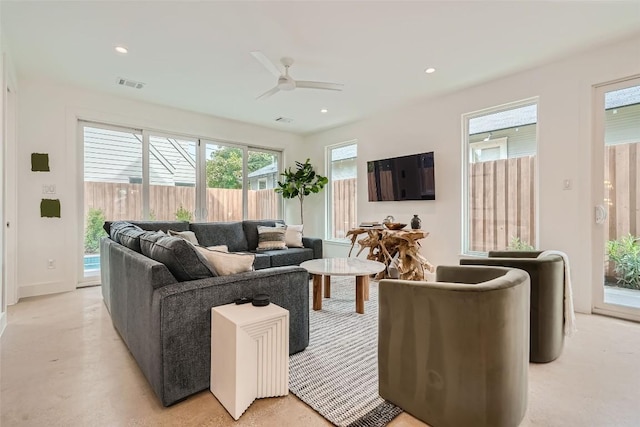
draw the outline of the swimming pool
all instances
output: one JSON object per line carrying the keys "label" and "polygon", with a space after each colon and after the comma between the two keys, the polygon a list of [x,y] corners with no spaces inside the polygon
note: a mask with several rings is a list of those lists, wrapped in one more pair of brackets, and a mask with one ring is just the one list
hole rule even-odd
{"label": "swimming pool", "polygon": [[88,255],[84,255],[84,270],[85,272],[90,271],[95,271],[100,269],[100,255],[98,254],[92,254]]}

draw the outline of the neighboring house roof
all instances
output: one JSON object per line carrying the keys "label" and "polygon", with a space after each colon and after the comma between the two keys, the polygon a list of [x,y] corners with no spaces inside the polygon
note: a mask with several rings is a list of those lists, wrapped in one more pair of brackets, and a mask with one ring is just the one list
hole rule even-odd
{"label": "neighboring house roof", "polygon": [[629,105],[640,104],[640,86],[634,86],[632,87],[615,91],[609,92],[605,94],[605,109],[609,109],[616,108]]}
{"label": "neighboring house roof", "polygon": [[278,172],[277,163],[275,162],[273,163],[268,165],[248,174],[248,177],[251,178],[259,177],[261,176],[273,174]]}
{"label": "neighboring house roof", "polygon": [[[127,183],[132,178],[142,178],[142,136],[136,133],[132,133],[91,127],[87,126],[84,130],[84,176],[86,181],[119,182]],[[156,185],[195,184],[195,143],[169,138],[152,136],[150,147],[149,175],[151,184]]]}
{"label": "neighboring house roof", "polygon": [[331,161],[335,161],[353,158],[357,157],[357,144],[352,144],[337,148],[331,150]]}
{"label": "neighboring house roof", "polygon": [[[469,134],[471,135],[536,123],[537,121],[537,109],[536,104],[491,114],[474,118],[469,121]],[[606,93],[605,98],[605,109],[610,109],[637,104],[640,104],[640,86],[634,86],[629,88],[619,90]]]}
{"label": "neighboring house roof", "polygon": [[533,104],[527,106],[494,113],[470,119],[469,122],[469,135],[504,129],[532,124],[537,122],[537,105]]}

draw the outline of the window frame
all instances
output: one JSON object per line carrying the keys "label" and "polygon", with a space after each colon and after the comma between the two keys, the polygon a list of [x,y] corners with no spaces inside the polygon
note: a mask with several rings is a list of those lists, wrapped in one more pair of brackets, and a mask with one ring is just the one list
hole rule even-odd
{"label": "window frame", "polygon": [[[325,173],[328,179],[325,203],[326,207],[325,230],[325,240],[329,242],[346,245],[350,245],[351,241],[346,238],[341,239],[333,237],[331,231],[333,228],[333,202],[333,181],[331,177],[332,173],[332,160],[331,155],[333,150],[341,148],[346,146],[355,145],[357,152],[358,140],[356,139],[350,140],[331,145],[325,147]],[[357,219],[357,205],[358,199],[357,194],[358,172],[358,158],[357,153],[355,158],[356,162],[356,197],[354,201],[355,212],[354,213],[355,218]]]}
{"label": "window frame", "polygon": [[[536,96],[464,114],[461,117],[461,128],[462,132],[461,139],[462,164],[461,173],[462,188],[461,195],[461,204],[462,208],[460,246],[462,256],[486,256],[488,252],[473,251],[469,250],[470,245],[469,202],[469,171],[471,148],[469,141],[469,124],[471,119],[509,110],[516,109],[532,105],[536,105],[536,110],[539,110],[539,97]],[[534,215],[535,225],[535,235],[536,247],[539,242],[539,179],[540,181],[539,166],[540,162],[536,161],[535,167],[536,185],[535,199],[534,199],[536,207]],[[539,133],[536,127],[536,159],[538,159]],[[535,125],[539,126],[539,114]]]}

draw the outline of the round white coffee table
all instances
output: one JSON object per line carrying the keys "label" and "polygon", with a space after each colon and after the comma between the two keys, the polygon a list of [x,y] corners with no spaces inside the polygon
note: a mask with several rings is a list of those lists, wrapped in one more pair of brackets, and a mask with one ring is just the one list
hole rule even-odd
{"label": "round white coffee table", "polygon": [[322,310],[322,302],[323,276],[324,278],[324,298],[330,298],[330,276],[356,276],[356,312],[360,314],[364,314],[364,301],[369,299],[369,275],[376,274],[386,268],[384,264],[376,261],[353,258],[325,258],[306,261],[299,265],[313,275],[313,310]]}

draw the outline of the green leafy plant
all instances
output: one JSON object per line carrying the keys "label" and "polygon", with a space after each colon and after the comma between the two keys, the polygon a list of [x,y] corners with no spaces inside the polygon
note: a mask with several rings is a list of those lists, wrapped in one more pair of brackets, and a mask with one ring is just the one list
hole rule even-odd
{"label": "green leafy plant", "polygon": [[629,234],[617,240],[611,240],[607,242],[606,247],[607,255],[610,261],[614,262],[615,267],[614,269],[618,285],[625,288],[640,289],[640,245],[638,237]]}
{"label": "green leafy plant", "polygon": [[303,204],[304,198],[312,193],[319,193],[328,182],[327,178],[316,173],[310,163],[310,158],[303,163],[296,161],[296,169],[294,172],[291,167],[280,174],[285,177],[282,181],[278,181],[278,187],[274,190],[282,195],[286,199],[298,198],[300,203],[301,223],[303,225]]}
{"label": "green leafy plant", "polygon": [[87,214],[87,218],[85,232],[84,246],[85,254],[91,254],[98,253],[100,239],[107,235],[103,228],[105,220],[104,212],[100,209],[90,208]]}
{"label": "green leafy plant", "polygon": [[189,223],[192,219],[192,213],[188,210],[184,208],[182,204],[181,204],[177,211],[175,215],[177,220],[182,221],[189,221]]}
{"label": "green leafy plant", "polygon": [[149,220],[154,221],[158,220],[157,219],[156,215],[154,211],[155,210],[150,210],[149,215]]}
{"label": "green leafy plant", "polygon": [[525,241],[521,240],[522,239],[518,236],[512,236],[508,247],[507,248],[508,250],[523,251],[529,251],[534,250],[536,249]]}

